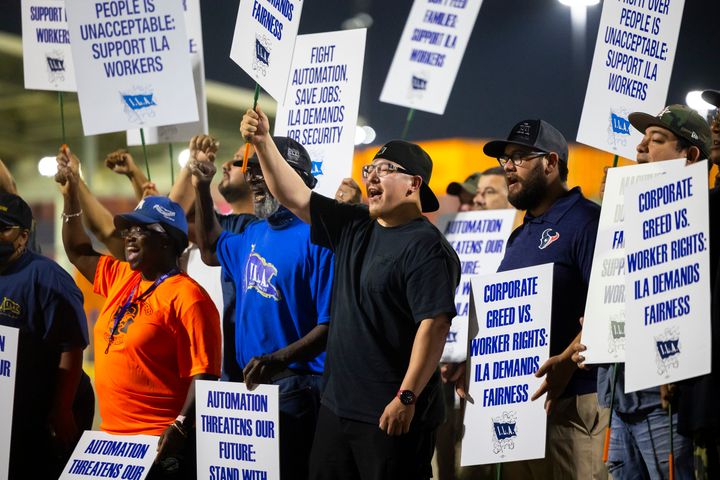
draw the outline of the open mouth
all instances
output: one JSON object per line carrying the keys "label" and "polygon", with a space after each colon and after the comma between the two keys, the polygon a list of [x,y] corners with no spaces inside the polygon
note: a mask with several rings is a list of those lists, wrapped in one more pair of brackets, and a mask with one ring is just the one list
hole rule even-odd
{"label": "open mouth", "polygon": [[382,194],[382,190],[379,188],[375,186],[369,186],[367,189],[367,193],[369,201],[378,200],[379,198]]}
{"label": "open mouth", "polygon": [[139,256],[140,252],[139,248],[138,248],[134,246],[127,246],[125,250],[126,254],[126,260],[130,263],[134,262]]}

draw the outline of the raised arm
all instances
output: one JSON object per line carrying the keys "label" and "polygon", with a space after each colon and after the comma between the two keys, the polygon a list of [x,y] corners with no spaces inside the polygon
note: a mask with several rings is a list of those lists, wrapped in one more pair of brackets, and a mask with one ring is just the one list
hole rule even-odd
{"label": "raised arm", "polygon": [[63,243],[68,258],[72,263],[88,281],[93,282],[100,254],[93,249],[91,240],[83,228],[81,218],[83,214],[79,197],[79,179],[77,175],[69,165],[73,156],[69,148],[64,146],[60,151],[57,157],[58,167],[58,172],[55,178],[60,185],[64,201],[62,233]]}
{"label": "raised arm", "polygon": [[188,163],[188,169],[192,174],[192,184],[194,188],[195,206],[195,218],[196,238],[203,262],[212,266],[220,265],[216,253],[216,245],[222,229],[214,212],[210,188],[211,182],[217,169],[212,162],[199,160],[195,158]]}
{"label": "raised arm", "polygon": [[310,201],[311,191],[301,178],[283,158],[273,141],[269,133],[269,120],[260,107],[257,107],[257,111],[247,110],[242,120],[240,130],[243,137],[254,145],[259,159],[265,180],[270,191],[278,201],[306,223],[310,223]]}
{"label": "raised arm", "polygon": [[14,178],[7,167],[1,159],[0,162],[0,192],[13,194],[17,195],[17,189],[16,184]]}
{"label": "raised arm", "polygon": [[208,135],[198,135],[191,139],[189,144],[190,160],[186,166],[180,170],[179,174],[168,196],[172,200],[181,205],[186,214],[189,212],[195,201],[195,191],[192,181],[192,174],[189,169],[189,165],[193,159],[214,162],[220,144],[212,137]]}
{"label": "raised arm", "polygon": [[147,178],[134,161],[132,156],[126,149],[119,149],[107,155],[105,159],[105,166],[117,174],[125,175],[130,181],[138,201],[142,199],[144,195],[144,187],[148,182]]}

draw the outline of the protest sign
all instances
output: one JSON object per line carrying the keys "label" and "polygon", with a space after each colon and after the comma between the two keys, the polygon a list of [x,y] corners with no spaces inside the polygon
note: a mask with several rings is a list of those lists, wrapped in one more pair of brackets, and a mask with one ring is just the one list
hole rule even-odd
{"label": "protest sign", "polygon": [[146,435],[113,435],[98,431],[85,431],[75,448],[71,457],[64,469],[59,480],[75,480],[93,478],[119,478],[131,480],[143,480],[147,476],[156,456],[159,437]]}
{"label": "protest sign", "polygon": [[631,127],[628,116],[632,111],[659,112],[665,106],[685,0],[627,0],[603,2],[603,8],[593,61],[577,137],[577,141],[628,159],[635,159],[635,148],[640,142],[642,135]]}
{"label": "protest sign", "polygon": [[380,97],[380,101],[443,115],[480,8],[483,0],[415,0],[409,14]]}
{"label": "protest sign", "polygon": [[249,75],[271,96],[280,104],[284,103],[295,44],[303,4],[302,0],[285,0],[281,2],[266,0],[240,0],[230,57],[237,64]]}
{"label": "protest sign", "polygon": [[[199,0],[183,0],[184,16],[188,39],[188,48],[191,62],[199,120],[195,122],[161,126],[156,128],[152,127],[144,129],[145,144],[152,144],[178,142],[187,143],[193,136],[208,133],[207,107],[205,88],[205,77],[201,17]],[[138,129],[127,131],[127,146],[136,146],[142,144],[142,138]]]}
{"label": "protest sign", "polygon": [[625,187],[648,180],[672,170],[684,168],[686,159],[680,159],[671,161],[658,162],[608,169],[588,290],[581,341],[588,349],[583,353],[587,364],[625,362],[625,302],[626,296],[625,283],[626,279],[624,235],[624,217]]}
{"label": "protest sign", "polygon": [[243,383],[228,382],[196,381],[197,478],[233,479],[250,478],[255,479],[280,480],[279,463],[279,391],[277,385],[260,385],[250,392]]}
{"label": "protest sign", "polygon": [[711,346],[708,193],[707,160],[683,168],[670,171],[663,176],[627,187],[625,191],[626,294],[626,351],[625,392],[632,392],[709,373],[711,369]]}
{"label": "protest sign", "polygon": [[461,465],[487,464],[545,457],[546,422],[548,418],[544,408],[545,394],[533,403],[530,398],[544,380],[533,375],[549,357],[553,263],[472,278],[472,304],[474,308],[470,330],[477,333],[468,344],[469,394],[472,399],[467,402],[464,421],[465,432],[462,442]]}
{"label": "protest sign", "polygon": [[437,226],[457,253],[461,263],[461,279],[455,294],[457,315],[452,322],[441,361],[446,362],[459,362],[465,360],[467,353],[469,301],[471,287],[470,280],[472,276],[495,273],[502,260],[505,250],[505,243],[511,232],[517,210],[512,209],[477,211],[446,215],[440,218]]}
{"label": "protest sign", "polygon": [[24,83],[26,89],[61,91],[76,91],[75,77],[70,44],[70,37],[64,0],[22,0],[21,5]]}
{"label": "protest sign", "polygon": [[83,128],[86,135],[197,121],[198,115],[184,19],[182,1],[130,0],[123,2],[110,2],[99,0],[67,0],[66,2]]}
{"label": "protest sign", "polygon": [[288,89],[283,106],[278,104],[274,134],[295,139],[307,149],[312,161],[312,174],[319,180],[314,191],[333,198],[343,178],[351,176],[355,136],[363,71],[366,32],[365,28],[298,36],[295,47]]}
{"label": "protest sign", "polygon": [[9,470],[9,460],[12,425],[15,383],[19,329],[0,325],[0,392],[4,392],[0,396],[0,409],[6,416],[4,423],[4,428],[0,429],[0,480],[8,480]]}

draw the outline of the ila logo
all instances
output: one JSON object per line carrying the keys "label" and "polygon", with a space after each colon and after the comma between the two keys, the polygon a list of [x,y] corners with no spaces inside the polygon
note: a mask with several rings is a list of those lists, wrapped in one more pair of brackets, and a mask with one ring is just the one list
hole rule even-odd
{"label": "ila logo", "polygon": [[151,118],[155,116],[155,108],[158,104],[154,98],[154,94],[149,88],[137,86],[128,92],[120,92],[121,99],[123,104],[125,113],[128,115],[128,119],[133,123],[143,124],[147,118]]}
{"label": "ila logo", "polygon": [[49,83],[56,85],[61,82],[64,82],[66,69],[63,53],[60,51],[47,52],[45,56],[48,76]]}
{"label": "ila logo", "polygon": [[254,251],[255,245],[252,245],[252,252],[249,256],[246,264],[245,275],[245,292],[253,289],[257,291],[261,296],[279,301],[281,297],[276,285],[273,282],[277,274],[277,268],[272,264],[266,261],[264,258]]}
{"label": "ila logo", "polygon": [[269,39],[266,36],[260,35],[255,38],[255,45],[254,58],[252,68],[265,76],[267,75],[267,69],[270,65],[270,58],[271,48]]}
{"label": "ila logo", "polygon": [[676,326],[665,330],[662,334],[654,338],[656,350],[656,361],[658,374],[668,377],[671,369],[676,369],[679,365],[679,361],[681,354],[681,345],[679,337],[679,327]]}
{"label": "ila logo", "polygon": [[542,250],[546,248],[560,238],[560,234],[552,229],[548,228],[543,231],[541,235],[540,243],[538,248]]}
{"label": "ila logo", "polygon": [[612,132],[617,134],[624,135],[630,135],[630,124],[629,120],[621,116],[615,114],[611,112],[611,124]]}
{"label": "ila logo", "polygon": [[504,451],[509,449],[511,450],[515,447],[514,442],[518,435],[517,430],[517,416],[516,412],[511,411],[509,412],[503,412],[501,416],[492,418],[493,438],[493,453],[502,455]]}

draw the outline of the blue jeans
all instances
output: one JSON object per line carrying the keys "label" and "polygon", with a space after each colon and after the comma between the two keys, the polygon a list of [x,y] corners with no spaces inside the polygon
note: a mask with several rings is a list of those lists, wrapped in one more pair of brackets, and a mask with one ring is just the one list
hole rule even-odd
{"label": "blue jeans", "polygon": [[322,375],[292,375],[272,382],[279,387],[280,433],[280,470],[282,479],[302,480],[308,478],[308,464],[315,431],[321,395],[324,388],[324,383]]}
{"label": "blue jeans", "polygon": [[[624,414],[613,412],[611,438],[607,465],[613,480],[665,480],[669,478],[670,427],[667,412],[659,407],[647,413]],[[693,448],[692,439],[677,434],[677,414],[673,414],[672,418],[674,465],[674,479],[679,480],[693,480]]]}

